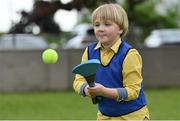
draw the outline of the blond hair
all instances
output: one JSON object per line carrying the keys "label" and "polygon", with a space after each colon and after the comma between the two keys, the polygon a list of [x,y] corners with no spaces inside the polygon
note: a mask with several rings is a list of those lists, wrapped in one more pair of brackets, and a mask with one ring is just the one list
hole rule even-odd
{"label": "blond hair", "polygon": [[94,25],[95,20],[99,19],[102,20],[109,20],[116,23],[123,31],[123,33],[119,36],[125,36],[128,30],[128,19],[127,15],[125,11],[120,5],[116,4],[106,4],[102,5],[95,9],[92,14],[92,21]]}

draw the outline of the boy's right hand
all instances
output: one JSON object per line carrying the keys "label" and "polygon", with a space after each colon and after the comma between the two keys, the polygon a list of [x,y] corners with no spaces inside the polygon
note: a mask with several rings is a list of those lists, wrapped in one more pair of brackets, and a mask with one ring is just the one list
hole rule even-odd
{"label": "boy's right hand", "polygon": [[104,92],[105,88],[104,86],[98,83],[96,83],[94,87],[90,87],[89,85],[86,86],[84,90],[86,96],[90,97],[94,98],[92,97],[100,96],[104,96]]}
{"label": "boy's right hand", "polygon": [[[85,95],[91,98],[95,98],[96,101],[94,101],[98,103],[102,101],[102,97],[98,96],[91,96],[91,94],[89,92],[89,88],[90,88],[88,84],[84,89],[84,91]],[[96,104],[95,102],[94,104]]]}

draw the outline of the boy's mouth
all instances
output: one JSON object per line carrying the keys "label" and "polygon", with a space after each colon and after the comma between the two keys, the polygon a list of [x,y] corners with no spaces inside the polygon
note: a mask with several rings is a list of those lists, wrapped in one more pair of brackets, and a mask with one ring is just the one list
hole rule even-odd
{"label": "boy's mouth", "polygon": [[101,37],[101,38],[106,36],[106,34],[100,34],[97,36]]}

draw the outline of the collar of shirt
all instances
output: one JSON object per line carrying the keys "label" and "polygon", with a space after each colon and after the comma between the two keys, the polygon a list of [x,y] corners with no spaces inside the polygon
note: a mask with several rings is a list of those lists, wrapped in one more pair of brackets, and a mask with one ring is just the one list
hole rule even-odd
{"label": "collar of shirt", "polygon": [[[114,53],[117,53],[118,49],[121,44],[122,43],[121,38],[119,38],[110,49],[114,51]],[[94,49],[96,49],[94,50],[101,48],[101,49],[105,49],[101,44],[99,41]]]}

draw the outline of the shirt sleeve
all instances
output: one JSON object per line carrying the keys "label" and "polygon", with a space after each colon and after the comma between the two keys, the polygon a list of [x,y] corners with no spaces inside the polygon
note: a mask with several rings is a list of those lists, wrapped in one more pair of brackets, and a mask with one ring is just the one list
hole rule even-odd
{"label": "shirt sleeve", "polygon": [[123,84],[125,88],[127,91],[128,96],[127,97],[127,101],[130,100],[132,100],[138,98],[141,87],[142,77],[142,59],[140,55],[136,49],[131,49],[128,53],[124,60],[123,65],[123,71],[122,69],[123,77]]}
{"label": "shirt sleeve", "polygon": [[[76,74],[75,77],[73,84],[73,87],[76,93],[77,92],[79,94],[85,95],[84,94],[84,89],[87,84],[85,78],[82,76],[78,74]],[[86,48],[82,56],[81,63],[87,60],[88,60],[88,55],[87,48]]]}

